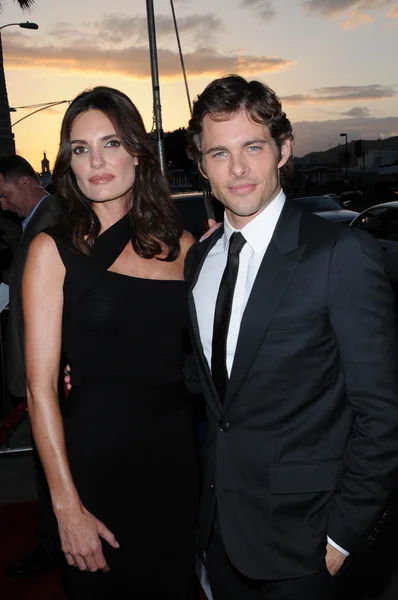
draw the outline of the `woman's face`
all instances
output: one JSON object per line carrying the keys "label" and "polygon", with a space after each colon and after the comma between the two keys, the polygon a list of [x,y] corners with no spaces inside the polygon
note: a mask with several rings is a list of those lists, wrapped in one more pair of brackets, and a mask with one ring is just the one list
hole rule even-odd
{"label": "woman's face", "polygon": [[75,176],[79,188],[84,195],[93,202],[105,202],[117,199],[126,199],[130,201],[132,188],[135,180],[135,168],[138,163],[137,157],[129,155],[121,144],[119,137],[108,117],[99,110],[91,109],[77,116],[71,126],[71,168]]}

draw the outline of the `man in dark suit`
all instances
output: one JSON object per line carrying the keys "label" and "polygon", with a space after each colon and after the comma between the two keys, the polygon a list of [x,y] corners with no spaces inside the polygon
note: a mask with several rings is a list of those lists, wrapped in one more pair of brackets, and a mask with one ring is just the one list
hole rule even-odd
{"label": "man in dark suit", "polygon": [[[29,246],[34,237],[44,229],[56,223],[61,214],[61,208],[57,199],[42,188],[36,173],[30,164],[22,157],[15,155],[0,158],[0,205],[2,210],[14,213],[22,219],[23,234],[12,265],[10,288],[9,316],[7,329],[6,366],[9,391],[14,398],[21,402],[26,396],[24,349],[24,329],[22,307],[22,277]],[[37,530],[38,547],[29,555],[9,568],[9,575],[20,576],[33,574],[46,568],[52,563],[52,558],[54,541],[51,533],[53,524],[48,522],[49,512],[45,509],[48,501],[46,485],[38,459],[36,464],[40,514]]]}
{"label": "man in dark suit", "polygon": [[393,294],[373,240],[362,232],[332,223],[290,205],[281,188],[281,173],[289,168],[293,131],[274,92],[258,81],[248,82],[239,76],[228,76],[212,82],[196,100],[188,131],[189,153],[211,185],[212,192],[225,206],[224,225],[190,250],[186,262],[193,341],[201,387],[207,403],[207,441],[203,452],[204,484],[201,505],[199,547],[205,555],[214,600],[326,600],[335,597],[335,577],[349,554],[361,547],[383,511],[398,464],[398,434],[397,351],[394,330]]}

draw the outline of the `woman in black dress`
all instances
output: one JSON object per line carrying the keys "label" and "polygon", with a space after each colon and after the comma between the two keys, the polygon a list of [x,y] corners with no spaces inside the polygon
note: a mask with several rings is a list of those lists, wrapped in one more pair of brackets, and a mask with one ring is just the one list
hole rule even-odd
{"label": "woman in black dress", "polygon": [[[137,109],[123,93],[102,86],[79,95],[68,108],[62,126],[60,147],[54,170],[54,183],[68,206],[66,222],[38,235],[31,243],[23,281],[28,405],[35,440],[45,470],[65,559],[64,578],[68,599],[124,598],[185,600],[191,597],[194,565],[197,482],[195,438],[190,407],[183,381],[184,346],[187,330],[187,292],[183,276],[183,261],[193,238],[181,228],[157,160]],[[57,391],[60,358],[71,365],[73,388],[61,410]]]}

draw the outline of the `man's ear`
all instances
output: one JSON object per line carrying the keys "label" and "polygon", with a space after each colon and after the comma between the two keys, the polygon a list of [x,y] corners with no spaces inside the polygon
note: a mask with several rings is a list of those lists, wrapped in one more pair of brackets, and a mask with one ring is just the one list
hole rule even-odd
{"label": "man's ear", "polygon": [[289,139],[283,141],[281,147],[280,151],[280,155],[281,157],[279,161],[278,166],[279,169],[286,164],[286,163],[289,159],[292,153],[292,141]]}
{"label": "man's ear", "polygon": [[32,180],[30,177],[26,176],[21,176],[19,180],[19,184],[23,186],[27,189],[31,189],[32,187]]}
{"label": "man's ear", "polygon": [[134,156],[134,164],[136,167],[139,163],[138,158],[137,156]]}
{"label": "man's ear", "polygon": [[204,178],[208,179],[208,178],[205,171],[204,171],[202,163],[202,160],[199,160],[197,166],[199,171]]}

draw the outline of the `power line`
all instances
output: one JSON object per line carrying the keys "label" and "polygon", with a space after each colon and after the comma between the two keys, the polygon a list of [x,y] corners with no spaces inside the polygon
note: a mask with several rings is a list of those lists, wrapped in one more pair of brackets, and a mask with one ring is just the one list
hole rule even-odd
{"label": "power line", "polygon": [[[36,113],[55,106],[65,103],[69,103],[72,101],[65,100],[61,101],[45,104],[47,105],[36,105],[41,107],[26,115],[12,124],[11,129],[13,127],[17,124],[31,116]],[[30,107],[18,107],[21,108],[32,108],[35,106],[33,105]]]}
{"label": "power line", "polygon": [[192,108],[190,96],[187,79],[183,55],[180,40],[177,22],[174,7],[173,0],[170,0],[170,2],[176,35],[179,52],[180,59],[184,80],[186,92],[189,108],[190,114],[192,114]]}
{"label": "power line", "polygon": [[62,101],[57,101],[28,105],[24,106],[14,107],[13,106],[14,110],[23,109],[32,109],[42,107],[50,107],[53,105],[55,105],[67,102],[72,102],[69,100],[64,100]]}

